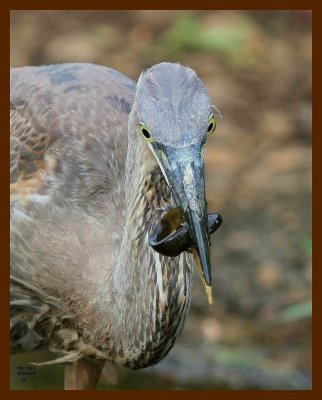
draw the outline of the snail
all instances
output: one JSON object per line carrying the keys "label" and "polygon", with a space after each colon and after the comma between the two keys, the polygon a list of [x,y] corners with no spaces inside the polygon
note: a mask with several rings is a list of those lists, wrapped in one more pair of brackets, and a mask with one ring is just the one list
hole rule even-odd
{"label": "snail", "polygon": [[[164,211],[157,221],[149,236],[149,244],[154,250],[163,255],[172,257],[176,257],[184,251],[188,251],[192,249],[193,243],[189,233],[187,222],[185,221],[183,212],[180,207],[170,209],[169,211]],[[213,234],[220,226],[222,222],[222,217],[216,213],[208,214],[208,228],[209,234]]]}

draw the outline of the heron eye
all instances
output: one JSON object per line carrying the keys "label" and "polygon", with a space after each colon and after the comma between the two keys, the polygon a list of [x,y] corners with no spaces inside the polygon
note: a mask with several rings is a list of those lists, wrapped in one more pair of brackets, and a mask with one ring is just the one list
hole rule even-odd
{"label": "heron eye", "polygon": [[140,132],[142,136],[143,136],[146,141],[150,143],[153,142],[153,139],[150,134],[145,124],[141,123],[139,125]]}
{"label": "heron eye", "polygon": [[208,135],[210,135],[215,131],[216,127],[216,120],[214,114],[211,114],[210,118],[209,118],[207,131]]}
{"label": "heron eye", "polygon": [[150,138],[150,134],[149,133],[146,129],[142,129],[142,134],[143,134],[145,138],[149,139]]}

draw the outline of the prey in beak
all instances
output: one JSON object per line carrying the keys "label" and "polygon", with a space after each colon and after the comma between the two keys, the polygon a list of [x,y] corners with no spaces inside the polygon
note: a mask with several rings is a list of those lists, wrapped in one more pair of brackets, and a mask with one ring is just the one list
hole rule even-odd
{"label": "prey in beak", "polygon": [[[169,256],[176,256],[183,251],[187,251],[193,254],[205,288],[209,304],[212,304],[211,273],[210,250],[210,234],[217,230],[221,224],[222,220],[221,216],[217,214],[207,214],[207,206],[205,194],[204,167],[202,156],[202,150],[201,146],[194,145],[181,148],[174,148],[163,146],[151,146],[154,153],[173,193],[177,207],[165,212],[161,217],[149,237],[149,243],[154,249],[162,254]],[[162,154],[162,158],[158,157],[158,154]]]}

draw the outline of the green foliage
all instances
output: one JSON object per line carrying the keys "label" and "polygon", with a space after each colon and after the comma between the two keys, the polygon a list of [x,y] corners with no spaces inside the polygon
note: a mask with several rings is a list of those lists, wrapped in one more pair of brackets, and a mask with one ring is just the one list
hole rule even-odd
{"label": "green foliage", "polygon": [[307,254],[312,255],[312,239],[306,236],[302,236],[299,238],[299,242],[300,246]]}
{"label": "green foliage", "polygon": [[297,321],[312,317],[312,303],[311,301],[307,301],[302,303],[291,305],[286,308],[278,314],[277,321],[283,323],[288,323]]}
{"label": "green foliage", "polygon": [[254,63],[255,59],[248,45],[253,34],[251,27],[246,20],[241,20],[234,24],[228,24],[223,23],[218,25],[204,26],[194,13],[183,13],[173,23],[161,39],[162,44],[172,56],[191,50],[195,51],[210,52],[222,57],[226,61],[240,67],[247,66]]}

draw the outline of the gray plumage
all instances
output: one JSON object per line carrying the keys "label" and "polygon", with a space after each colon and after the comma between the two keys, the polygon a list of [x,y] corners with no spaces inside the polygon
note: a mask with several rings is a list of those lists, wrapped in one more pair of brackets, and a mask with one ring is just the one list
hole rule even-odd
{"label": "gray plumage", "polygon": [[211,106],[206,90],[194,71],[178,64],[161,63],[142,73],[137,85],[131,80],[120,73],[111,69],[91,64],[67,64],[11,69],[11,118],[11,345],[13,351],[29,351],[46,347],[58,355],[54,362],[75,362],[79,360],[109,360],[135,369],[151,365],[162,359],[172,347],[181,332],[190,303],[193,257],[186,252],[175,258],[166,257],[154,252],[148,244],[148,235],[156,218],[156,209],[176,206],[177,202],[151,150],[139,133],[139,122],[145,122],[157,145],[179,149],[193,145],[204,145]]}

